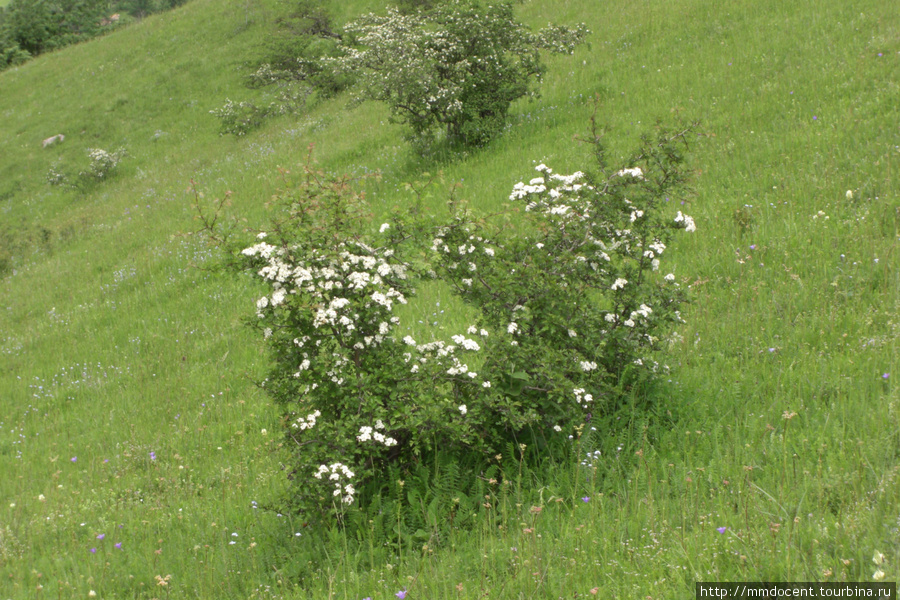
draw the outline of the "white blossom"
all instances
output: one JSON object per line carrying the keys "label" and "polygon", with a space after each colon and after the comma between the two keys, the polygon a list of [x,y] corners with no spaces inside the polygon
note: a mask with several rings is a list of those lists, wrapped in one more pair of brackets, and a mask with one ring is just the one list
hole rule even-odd
{"label": "white blossom", "polygon": [[617,176],[623,176],[627,175],[633,177],[637,179],[644,179],[642,171],[640,167],[636,167],[632,168],[626,168],[621,170],[616,173]]}
{"label": "white blossom", "polygon": [[684,227],[686,232],[692,232],[696,231],[696,226],[693,218],[678,211],[678,212],[674,220],[678,223],[684,223]]}

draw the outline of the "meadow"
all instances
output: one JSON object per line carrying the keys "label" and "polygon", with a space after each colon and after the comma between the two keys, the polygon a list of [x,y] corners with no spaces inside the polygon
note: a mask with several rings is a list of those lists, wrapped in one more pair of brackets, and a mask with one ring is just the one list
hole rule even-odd
{"label": "meadow", "polygon": [[[285,6],[273,0],[193,0],[181,8],[0,72],[0,598],[392,598],[405,591],[405,598],[679,598],[692,596],[695,581],[897,581],[900,550],[900,282],[897,265],[900,236],[900,14],[879,1],[682,0],[517,2],[517,16],[531,26],[585,22],[593,33],[571,56],[549,55],[540,97],[515,103],[507,132],[484,148],[429,159],[416,155],[381,104],[348,105],[343,95],[315,105],[301,116],[275,118],[244,137],[221,136],[211,111],[226,102],[265,96],[244,86],[242,76]],[[253,226],[267,218],[266,202],[305,160],[311,143],[320,168],[336,173],[382,173],[365,188],[376,216],[414,201],[403,185],[439,171],[478,212],[499,212],[516,182],[529,179],[542,161],[561,173],[591,168],[590,147],[578,142],[595,110],[615,159],[656,122],[700,121],[691,152],[695,192],[672,201],[695,218],[698,232],[680,239],[668,264],[692,299],[663,359],[672,369],[649,398],[633,398],[634,411],[612,416],[573,444],[578,460],[522,471],[505,484],[485,482],[485,504],[472,528],[457,530],[444,542],[376,546],[334,531],[311,531],[276,504],[285,485],[280,415],[256,383],[267,372],[263,344],[243,322],[253,315],[258,283],[214,269],[220,256],[197,233],[194,199],[230,197],[230,210]],[[424,291],[407,308],[417,336],[454,334],[467,318],[445,290]],[[89,147],[128,150],[113,178],[78,190],[46,184],[49,168],[84,169]],[[341,21],[381,7],[371,0],[352,0],[336,8]],[[446,195],[437,186],[428,200],[431,210],[443,212]],[[60,132],[66,141],[43,149],[42,140]]]}

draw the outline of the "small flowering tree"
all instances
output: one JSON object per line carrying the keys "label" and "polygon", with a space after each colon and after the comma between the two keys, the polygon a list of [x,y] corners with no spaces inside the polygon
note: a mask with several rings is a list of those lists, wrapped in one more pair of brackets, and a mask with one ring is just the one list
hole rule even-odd
{"label": "small flowering tree", "polygon": [[272,37],[266,57],[247,81],[253,87],[277,87],[280,98],[265,108],[249,102],[227,102],[223,107],[209,111],[221,120],[223,133],[245,134],[269,117],[299,111],[310,97],[330,97],[355,83],[357,91],[356,99],[382,101],[389,105],[394,120],[410,126],[412,140],[426,146],[435,132],[443,129],[450,141],[481,146],[503,130],[512,101],[535,92],[544,70],[540,50],[570,54],[589,32],[583,24],[574,27],[550,26],[535,33],[514,18],[511,4],[480,4],[475,0],[444,0],[437,2],[413,2],[406,5],[407,12],[392,8],[383,16],[370,13],[346,25],[341,33],[333,30],[330,17],[316,4],[304,1],[281,24]]}
{"label": "small flowering tree", "polygon": [[[328,179],[307,168],[304,180],[281,193],[281,218],[240,251],[239,263],[265,281],[266,293],[256,301],[256,321],[270,348],[274,366],[264,386],[282,407],[299,507],[310,515],[318,511],[344,511],[366,489],[374,493],[383,473],[424,460],[434,448],[461,456],[489,457],[525,437],[547,441],[546,448],[562,447],[568,433],[599,415],[617,410],[628,387],[662,369],[655,360],[662,333],[682,320],[678,309],[685,296],[674,275],[661,268],[676,233],[697,229],[690,216],[666,212],[665,196],[683,192],[684,180],[679,146],[688,130],[647,142],[626,168],[562,175],[541,163],[531,179],[515,185],[508,199],[520,211],[517,229],[491,227],[459,207],[441,224],[412,210],[368,231],[366,204],[345,179]],[[475,311],[472,325],[442,340],[424,342],[400,333],[403,324],[397,312],[424,278],[437,278]]]}
{"label": "small flowering tree", "polygon": [[588,32],[583,24],[575,28],[550,27],[535,34],[515,19],[510,4],[482,5],[464,0],[449,0],[411,15],[390,8],[386,16],[369,14],[345,26],[346,37],[357,40],[357,47],[347,47],[345,55],[337,60],[338,69],[359,76],[360,98],[382,101],[388,104],[395,119],[410,126],[414,135],[421,138],[436,128],[444,128],[449,138],[471,145],[481,145],[499,133],[505,124],[510,103],[534,91],[544,69],[539,54],[540,48],[569,54]]}
{"label": "small flowering tree", "polygon": [[89,180],[101,180],[108,179],[126,154],[126,150],[122,147],[112,152],[97,148],[90,148],[87,152],[91,162],[86,170],[80,172],[79,175],[82,179]]}

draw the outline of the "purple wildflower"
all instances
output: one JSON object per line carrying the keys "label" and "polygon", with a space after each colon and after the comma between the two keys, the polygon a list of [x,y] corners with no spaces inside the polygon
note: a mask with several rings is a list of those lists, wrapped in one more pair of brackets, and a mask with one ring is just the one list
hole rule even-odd
{"label": "purple wildflower", "polygon": [[726,532],[727,528],[727,527],[724,526],[722,527],[717,528],[718,533],[723,534]]}
{"label": "purple wildflower", "polygon": [[77,457],[72,457],[70,461],[74,463],[77,462]]}
{"label": "purple wildflower", "polygon": [[753,244],[749,246],[750,250],[754,250],[756,249],[756,245],[754,244]]}
{"label": "purple wildflower", "polygon": [[150,458],[151,460],[155,460],[156,459],[156,455],[154,451],[151,451],[150,454]]}
{"label": "purple wildflower", "polygon": [[90,551],[92,554],[96,553],[97,549],[95,548],[91,548]]}
{"label": "purple wildflower", "polygon": [[588,503],[590,499],[589,495],[584,497],[582,497],[581,500],[586,503]]}
{"label": "purple wildflower", "polygon": [[402,600],[406,597],[407,593],[407,591],[405,590],[401,590],[394,595],[401,600]]}
{"label": "purple wildflower", "polygon": [[120,541],[113,546],[117,549],[121,549],[122,548],[122,544]]}
{"label": "purple wildflower", "polygon": [[890,375],[889,373],[884,373],[882,376],[883,379],[885,380],[889,379]]}
{"label": "purple wildflower", "polygon": [[105,534],[101,533],[96,536],[96,539],[101,540],[102,540],[105,538]]}

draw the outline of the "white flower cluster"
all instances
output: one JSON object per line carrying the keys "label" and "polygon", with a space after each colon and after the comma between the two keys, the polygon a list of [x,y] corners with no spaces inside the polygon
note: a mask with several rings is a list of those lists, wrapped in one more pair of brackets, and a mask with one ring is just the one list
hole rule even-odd
{"label": "white flower cluster", "polygon": [[462,347],[467,350],[478,351],[481,349],[478,343],[474,340],[468,339],[462,335],[455,335],[451,337],[454,342]]}
{"label": "white flower cluster", "polygon": [[[357,349],[380,345],[387,339],[392,328],[400,320],[391,314],[395,304],[403,304],[407,302],[403,294],[391,285],[390,280],[406,280],[406,266],[389,260],[392,255],[388,252],[377,254],[375,250],[359,243],[355,248],[345,248],[335,259],[319,256],[312,250],[312,260],[298,261],[293,257],[292,250],[266,243],[264,233],[258,236],[260,242],[243,250],[242,255],[261,258],[266,263],[258,271],[259,276],[272,283],[272,295],[261,297],[257,302],[257,316],[261,318],[266,315],[265,310],[281,306],[289,295],[305,295],[314,308],[312,324],[324,334],[337,336]],[[361,308],[368,319],[360,323]]]}
{"label": "white flower cluster", "polygon": [[317,410],[313,413],[308,414],[305,418],[303,417],[298,418],[292,425],[293,428],[303,430],[312,429],[316,425],[316,421],[319,416],[321,416],[321,412]]}
{"label": "white flower cluster", "polygon": [[385,429],[385,425],[381,420],[377,420],[374,426],[364,426],[360,427],[357,440],[362,443],[372,440],[376,442],[381,443],[388,447],[397,445],[397,440],[391,437],[385,435],[379,431]]}
{"label": "white flower cluster", "polygon": [[628,176],[638,179],[644,180],[642,168],[638,167],[633,168],[626,168],[619,171],[614,175],[621,177]]}
{"label": "white flower cluster", "polygon": [[[480,351],[481,347],[475,340],[469,339],[462,335],[455,335],[451,337],[455,344],[448,344],[442,341],[436,341],[424,344],[419,344],[410,336],[406,336],[403,340],[405,344],[415,347],[416,357],[410,351],[404,354],[404,360],[408,363],[412,362],[411,373],[418,373],[421,365],[433,363],[447,375],[452,377],[465,376],[474,382],[479,377],[477,372],[470,370],[469,366],[459,358],[456,353],[461,350],[466,351]],[[491,388],[491,382],[483,379],[480,383],[483,388]],[[484,337],[489,333],[482,328],[479,333]],[[477,332],[477,328],[473,327],[468,328],[470,333]]]}
{"label": "white flower cluster", "polygon": [[630,327],[634,327],[636,323],[636,319],[639,317],[647,318],[652,313],[652,309],[645,304],[641,304],[639,309],[631,312],[629,317],[627,320],[623,321],[623,325]]}
{"label": "white flower cluster", "polygon": [[586,393],[584,388],[574,388],[573,391],[575,398],[576,402],[580,405],[585,409],[588,409],[590,403],[593,402],[593,398],[592,394]]}
{"label": "white flower cluster", "polygon": [[[552,174],[552,169],[541,163],[534,169],[540,172],[545,173],[546,177],[533,178],[527,185],[522,182],[516,183],[509,197],[511,201],[524,199],[531,195],[538,195],[548,190],[547,183],[552,183],[549,194],[554,201],[567,192],[576,193],[584,187],[588,189],[594,189],[579,182],[585,175],[579,171],[569,175]],[[565,204],[549,207],[550,214],[563,215],[569,211],[571,206]],[[526,207],[526,211],[534,210],[540,206],[539,202],[535,201],[529,203]]]}
{"label": "white flower cluster", "polygon": [[341,484],[342,477],[348,480],[354,478],[354,473],[346,466],[339,462],[335,462],[330,465],[320,465],[318,469],[313,475],[316,479],[322,480],[326,474],[328,480],[334,483],[333,497],[341,497],[341,502],[348,505],[353,503],[356,490],[351,483]]}
{"label": "white flower cluster", "polygon": [[685,215],[679,210],[674,220],[677,223],[683,223],[685,231],[692,232],[696,231],[696,226],[694,221],[692,217]]}
{"label": "white flower cluster", "polygon": [[626,279],[622,278],[617,278],[611,287],[611,290],[615,291],[615,290],[623,288],[628,282]]}

